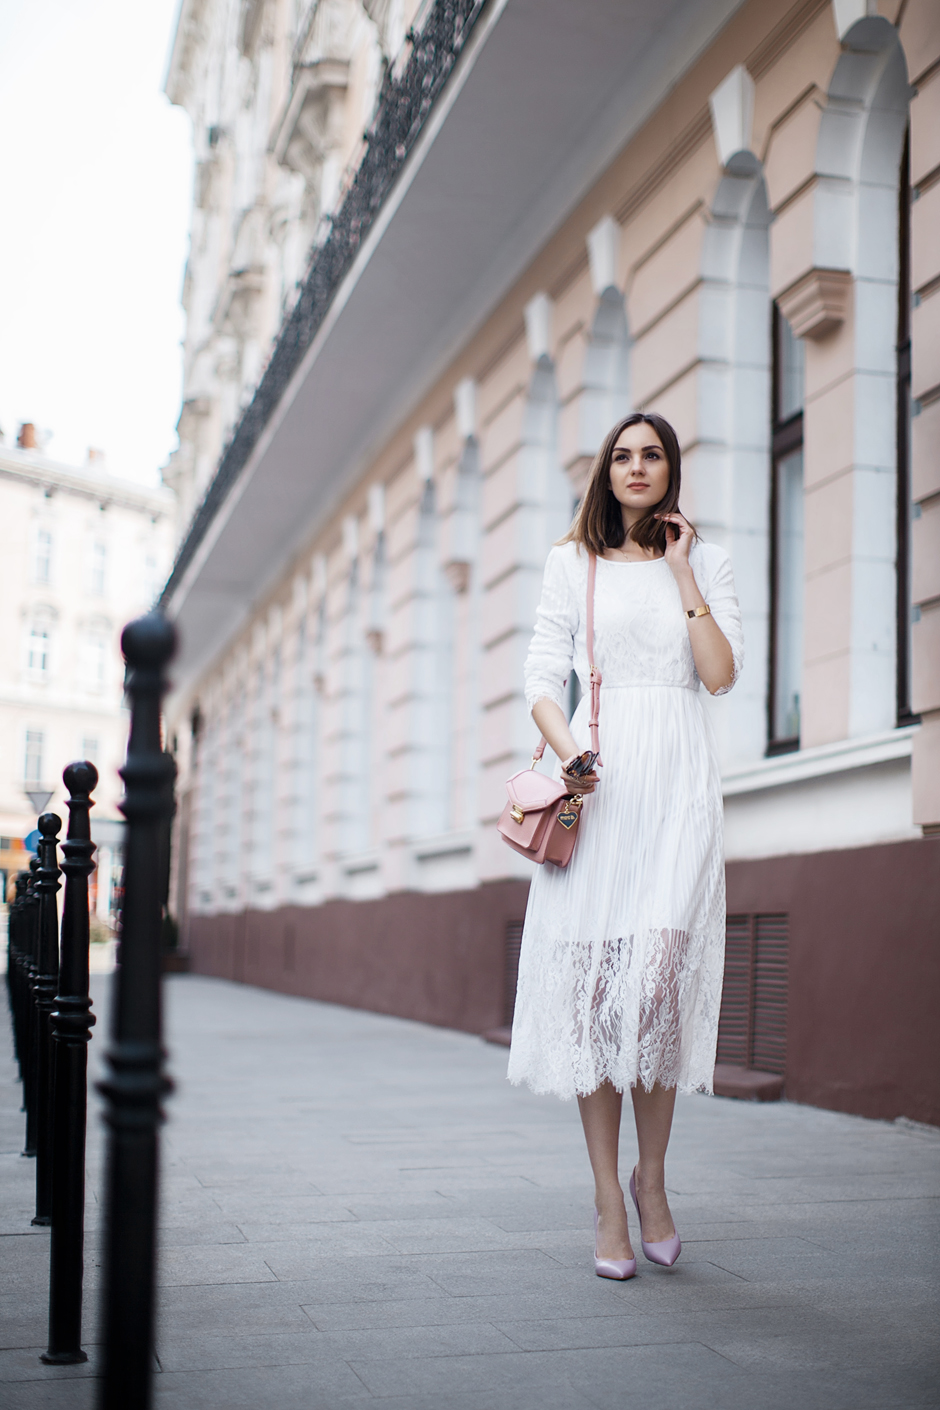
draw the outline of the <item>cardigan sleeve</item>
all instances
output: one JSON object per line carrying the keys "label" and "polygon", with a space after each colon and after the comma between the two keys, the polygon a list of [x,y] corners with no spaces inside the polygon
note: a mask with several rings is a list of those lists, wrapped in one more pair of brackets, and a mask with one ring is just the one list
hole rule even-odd
{"label": "cardigan sleeve", "polygon": [[572,669],[574,650],[574,638],[578,628],[578,610],[565,565],[565,546],[554,546],[550,552],[546,564],[534,631],[524,669],[526,702],[531,710],[539,700],[550,699],[565,709],[565,682]]}
{"label": "cardigan sleeve", "polygon": [[714,619],[731,647],[733,659],[733,673],[731,682],[715,691],[716,695],[724,694],[731,690],[740,675],[744,660],[744,641],[741,611],[736,593],[731,560],[724,551],[712,546],[710,556],[714,555],[715,563],[709,564],[708,583],[703,595]]}

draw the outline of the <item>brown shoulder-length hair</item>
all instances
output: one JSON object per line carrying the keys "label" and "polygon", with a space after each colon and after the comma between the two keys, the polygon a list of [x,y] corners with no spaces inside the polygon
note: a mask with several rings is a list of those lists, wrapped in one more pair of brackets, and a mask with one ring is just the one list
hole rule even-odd
{"label": "brown shoulder-length hair", "polygon": [[611,489],[610,474],[613,453],[622,432],[633,425],[647,424],[655,430],[663,446],[670,471],[669,485],[662,499],[648,510],[632,529],[629,536],[642,548],[666,551],[666,528],[655,515],[678,511],[681,482],[681,451],[675,431],[666,419],[653,412],[636,412],[618,421],[605,438],[593,462],[586,489],[571,528],[560,542],[574,542],[601,556],[606,549],[623,547],[625,540],[621,505]]}

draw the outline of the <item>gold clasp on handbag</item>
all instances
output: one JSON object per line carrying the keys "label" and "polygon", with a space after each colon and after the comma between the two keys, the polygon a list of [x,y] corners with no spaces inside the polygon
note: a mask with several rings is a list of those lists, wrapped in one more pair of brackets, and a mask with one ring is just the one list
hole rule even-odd
{"label": "gold clasp on handbag", "polygon": [[511,810],[510,816],[515,823],[521,825],[524,821],[524,811],[516,804],[514,804]]}

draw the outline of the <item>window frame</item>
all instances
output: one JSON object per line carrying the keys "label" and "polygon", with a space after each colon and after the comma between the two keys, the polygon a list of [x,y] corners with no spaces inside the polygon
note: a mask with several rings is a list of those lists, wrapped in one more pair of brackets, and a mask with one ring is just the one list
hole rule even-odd
{"label": "window frame", "polygon": [[[48,624],[42,621],[33,621],[29,627],[26,643],[26,668],[28,676],[35,681],[48,680],[51,668],[52,634]],[[34,662],[34,642],[43,642],[40,653],[41,664],[37,666]]]}
{"label": "window frame", "polygon": [[103,598],[107,596],[108,545],[104,539],[97,537],[91,543],[89,562],[88,590],[91,597],[98,598]]}
{"label": "window frame", "polygon": [[[24,735],[24,749],[23,756],[24,770],[23,775],[24,783],[42,785],[43,779],[45,744],[45,731],[27,728]],[[38,769],[34,778],[30,773],[29,765],[31,757],[35,758],[38,762]],[[30,745],[38,740],[38,750],[31,752]]]}
{"label": "window frame", "polygon": [[[33,570],[32,579],[35,584],[41,586],[50,586],[52,581],[52,560],[54,539],[52,529],[46,524],[41,523],[37,526],[34,537],[33,551]],[[41,552],[44,547],[46,552]]]}
{"label": "window frame", "polygon": [[775,301],[772,306],[771,395],[771,462],[769,584],[769,650],[768,673],[766,758],[800,750],[800,736],[776,736],[775,731],[779,613],[779,592],[780,548],[778,528],[779,504],[779,469],[781,462],[804,447],[804,406],[784,420],[780,416],[780,388],[781,372],[779,352],[783,315]]}
{"label": "window frame", "polygon": [[911,471],[911,425],[912,403],[911,319],[912,305],[911,272],[911,221],[910,130],[908,126],[905,136],[899,172],[898,233],[898,276],[896,370],[896,467],[897,489],[896,576],[896,723],[899,728],[920,723],[920,716],[912,711],[911,650],[912,605],[911,574],[912,498]]}

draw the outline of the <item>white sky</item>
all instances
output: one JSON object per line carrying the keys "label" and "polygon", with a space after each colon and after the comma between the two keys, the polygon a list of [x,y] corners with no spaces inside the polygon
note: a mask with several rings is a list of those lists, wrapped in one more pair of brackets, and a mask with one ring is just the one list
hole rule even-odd
{"label": "white sky", "polygon": [[0,426],[9,445],[23,420],[53,433],[46,454],[66,463],[81,464],[90,445],[105,450],[111,473],[154,483],[176,441],[174,426],[179,413],[183,319],[179,298],[187,247],[192,175],[189,118],[161,93],[178,0],[0,0]]}

